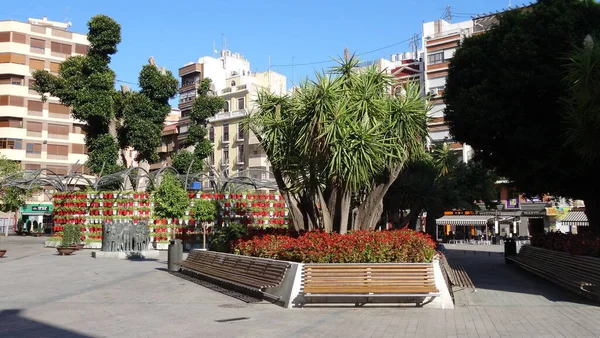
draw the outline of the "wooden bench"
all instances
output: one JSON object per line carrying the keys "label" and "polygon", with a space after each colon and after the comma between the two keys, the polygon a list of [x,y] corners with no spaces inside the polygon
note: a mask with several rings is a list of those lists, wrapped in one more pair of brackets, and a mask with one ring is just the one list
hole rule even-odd
{"label": "wooden bench", "polygon": [[466,288],[476,289],[472,281],[463,266],[459,263],[451,259],[449,259],[444,255],[442,255],[440,260],[443,270],[446,274],[451,285]]}
{"label": "wooden bench", "polygon": [[269,297],[269,295],[265,292],[267,288],[278,286],[281,283],[290,264],[283,261],[265,259],[200,250],[192,250],[189,254],[186,260],[179,264],[183,271],[198,275],[202,278],[221,284],[225,284],[235,289],[240,288]]}
{"label": "wooden bench", "polygon": [[[304,264],[303,293],[306,302],[317,302],[327,299],[335,298],[340,299],[353,299],[356,305],[371,301],[372,298],[387,298],[391,299],[402,298],[415,298],[415,302],[419,307],[425,298],[439,296],[439,292],[435,285],[433,267],[432,263],[414,264],[396,263],[384,264],[375,263],[371,264]],[[358,299],[365,299],[365,302],[359,302]]]}
{"label": "wooden bench", "polygon": [[514,262],[520,267],[541,277],[581,295],[596,301],[600,301],[600,259],[592,257],[569,255],[571,254],[539,248],[528,245],[523,245],[517,256],[508,256],[507,260]]}

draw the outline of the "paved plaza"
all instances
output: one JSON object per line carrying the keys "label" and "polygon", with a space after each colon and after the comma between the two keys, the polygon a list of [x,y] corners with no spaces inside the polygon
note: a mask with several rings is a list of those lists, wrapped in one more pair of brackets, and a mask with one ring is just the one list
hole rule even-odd
{"label": "paved plaza", "polygon": [[[504,262],[501,246],[447,245],[450,257],[461,262],[477,286],[477,290],[455,290],[456,310],[409,308],[395,306],[341,307],[310,307],[288,310],[266,303],[249,304],[166,273],[166,253],[161,253],[160,259],[149,261],[103,260],[92,259],[88,249],[70,257],[58,257],[55,249],[42,248],[43,239],[20,237],[0,238],[0,247],[9,250],[5,258],[0,259],[0,337],[304,337],[600,337],[600,307],[590,304],[584,300]],[[217,321],[237,318],[247,319],[221,322]]]}

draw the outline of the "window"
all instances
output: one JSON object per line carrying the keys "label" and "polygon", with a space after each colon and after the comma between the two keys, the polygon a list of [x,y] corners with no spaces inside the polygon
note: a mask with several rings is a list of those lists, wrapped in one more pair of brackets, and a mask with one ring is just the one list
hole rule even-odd
{"label": "window", "polygon": [[50,62],[50,71],[54,73],[58,73],[60,68],[60,63],[54,62]]}
{"label": "window", "polygon": [[210,142],[214,142],[215,134],[214,127],[212,126],[210,126],[209,131],[209,138]]}
{"label": "window", "polygon": [[244,129],[242,123],[238,123],[237,128],[237,139],[239,140],[243,140],[244,138]]}
{"label": "window", "polygon": [[245,109],[245,98],[239,98],[238,101],[238,110],[242,110]]}
{"label": "window", "polygon": [[215,164],[215,160],[214,151],[209,155],[209,163],[210,165],[214,165]]}
{"label": "window", "polygon": [[18,128],[22,127],[22,121],[21,119],[9,118],[3,117],[5,118],[0,118],[0,127]]}
{"label": "window", "polygon": [[1,76],[0,74],[0,84],[2,84],[23,85],[24,81],[24,77],[22,76],[6,74],[2,74]]}
{"label": "window", "polygon": [[231,87],[235,87],[236,86],[236,82],[235,81],[231,81]]}
{"label": "window", "polygon": [[224,112],[229,112],[230,110],[230,103],[227,99],[225,102]]}
{"label": "window", "polygon": [[26,153],[31,154],[41,154],[41,150],[42,146],[41,143],[27,143],[26,146]]}
{"label": "window", "polygon": [[49,116],[53,118],[68,118],[70,114],[70,108],[61,104],[55,103],[49,103],[48,109],[49,113]]}
{"label": "window", "polygon": [[0,32],[0,42],[10,42],[10,38],[11,32]]}
{"label": "window", "polygon": [[444,53],[442,52],[437,52],[439,53],[429,54],[428,57],[428,64],[432,65],[444,62]]}
{"label": "window", "polygon": [[31,69],[40,70],[44,70],[45,66],[45,62],[46,61],[37,59],[31,58],[30,57],[29,64],[29,65]]}
{"label": "window", "polygon": [[71,145],[72,149],[71,152],[75,154],[85,154],[85,146],[82,144],[73,144]]}
{"label": "window", "polygon": [[75,123],[72,127],[72,133],[77,134],[85,134],[85,132],[82,125],[75,125]]}
{"label": "window", "polygon": [[224,164],[228,164],[229,160],[229,149],[224,147],[222,155],[222,163]]}
{"label": "window", "polygon": [[58,53],[62,54],[71,55],[72,51],[72,46],[67,44],[64,44],[56,42],[51,42],[51,51],[54,53]]}
{"label": "window", "polygon": [[184,110],[181,112],[181,116],[182,118],[185,117],[190,116],[191,112],[191,110]]}
{"label": "window", "polygon": [[42,130],[42,123],[40,122],[36,122],[28,121],[26,130],[28,131],[37,132],[41,132]]}
{"label": "window", "polygon": [[3,138],[1,139],[0,140],[0,149],[22,149],[22,141],[21,139]]}
{"label": "window", "polygon": [[69,126],[67,125],[52,124],[48,124],[48,134],[55,135],[63,135],[68,136],[69,134]]}
{"label": "window", "polygon": [[68,146],[66,145],[62,145],[48,144],[47,147],[47,154],[50,155],[56,155],[67,156],[68,154]]}
{"label": "window", "polygon": [[30,40],[30,44],[31,48],[36,50],[43,51],[45,50],[45,40],[32,38]]}
{"label": "window", "polygon": [[223,139],[226,141],[230,140],[229,139],[229,124],[223,124]]}
{"label": "window", "polygon": [[85,45],[77,44],[75,46],[75,53],[80,54],[87,54],[89,47]]}
{"label": "window", "polygon": [[244,161],[245,156],[244,151],[244,147],[243,145],[239,145],[238,148],[238,163],[243,163]]}
{"label": "window", "polygon": [[25,55],[21,54],[9,53],[0,53],[0,63],[12,63],[25,65],[26,61]]}

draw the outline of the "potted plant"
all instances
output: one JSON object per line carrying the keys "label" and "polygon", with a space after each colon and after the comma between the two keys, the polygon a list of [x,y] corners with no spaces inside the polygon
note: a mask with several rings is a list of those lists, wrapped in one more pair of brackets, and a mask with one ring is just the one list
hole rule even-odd
{"label": "potted plant", "polygon": [[70,255],[77,249],[72,245],[76,245],[79,240],[79,225],[73,224],[65,224],[64,226],[62,239],[61,244],[57,249],[60,255]]}

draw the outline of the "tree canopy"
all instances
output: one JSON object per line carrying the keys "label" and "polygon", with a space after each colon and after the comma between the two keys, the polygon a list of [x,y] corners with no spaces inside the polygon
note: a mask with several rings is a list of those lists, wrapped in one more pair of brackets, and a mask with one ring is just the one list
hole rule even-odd
{"label": "tree canopy", "polygon": [[5,212],[15,212],[24,204],[28,196],[28,192],[16,187],[7,186],[4,184],[6,179],[10,177],[16,177],[21,170],[20,164],[18,162],[7,159],[5,156],[0,154],[0,211]]}
{"label": "tree canopy", "polygon": [[156,148],[160,143],[164,119],[171,109],[167,101],[177,94],[178,82],[168,70],[160,69],[154,64],[144,66],[139,77],[140,92],[119,91],[115,89],[116,74],[110,69],[111,56],[117,52],[117,46],[121,41],[121,26],[110,17],[103,15],[96,15],[88,23],[88,39],[90,46],[87,54],[68,57],[61,65],[58,74],[54,75],[44,70],[34,71],[35,90],[42,95],[42,99],[46,100],[48,94],[59,98],[61,103],[71,107],[73,117],[85,123],[86,136],[85,140],[88,153],[87,167],[94,173],[112,173],[127,165],[118,153],[129,145],[139,152],[137,160],[152,162],[157,160]]}
{"label": "tree canopy", "polygon": [[565,66],[569,63],[568,53],[588,34],[600,28],[600,4],[592,0],[541,0],[526,9],[508,11],[498,16],[499,23],[487,32],[465,39],[451,61],[444,97],[447,105],[445,113],[451,132],[457,141],[467,143],[473,147],[476,156],[484,165],[495,169],[499,175],[509,178],[524,192],[534,194],[544,193],[581,199],[585,200],[587,217],[594,228],[599,229],[596,213],[600,206],[595,188],[596,174],[600,168],[600,164],[583,162],[571,146],[567,144],[565,135],[570,133],[565,123],[566,109],[560,100],[570,94],[570,85],[564,81]]}
{"label": "tree canopy", "polygon": [[248,126],[258,138],[270,161],[279,189],[290,207],[294,223],[299,228],[322,228],[328,231],[346,232],[350,219],[352,201],[356,202],[354,226],[358,228],[374,228],[382,215],[384,194],[408,161],[422,154],[427,133],[426,122],[427,103],[418,86],[409,83],[399,96],[390,94],[394,79],[373,67],[358,68],[359,59],[347,55],[327,73],[317,73],[315,81],[305,80],[289,95],[280,96],[264,91],[259,93],[256,101],[259,109],[248,119]]}

